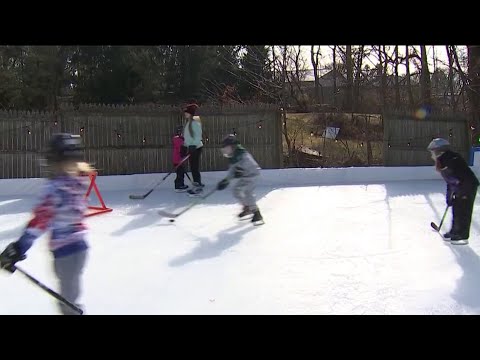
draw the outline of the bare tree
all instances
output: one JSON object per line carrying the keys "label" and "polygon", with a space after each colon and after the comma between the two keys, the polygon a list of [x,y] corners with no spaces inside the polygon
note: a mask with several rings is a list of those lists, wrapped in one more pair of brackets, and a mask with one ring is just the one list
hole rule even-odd
{"label": "bare tree", "polygon": [[355,64],[354,88],[353,97],[353,105],[354,111],[358,111],[358,108],[360,100],[360,82],[362,75],[362,67],[363,61],[365,54],[365,46],[361,45],[357,53],[357,60]]}
{"label": "bare tree", "polygon": [[399,48],[397,44],[395,47],[394,54],[394,71],[395,91],[395,105],[398,109],[400,106],[401,101],[400,96],[399,75],[399,70],[398,72],[399,64],[399,51],[398,53]]}
{"label": "bare tree", "polygon": [[478,127],[480,124],[480,46],[472,46],[467,46],[468,56],[468,74],[470,82],[469,84],[468,91],[470,105],[470,109],[472,113],[473,119],[474,124]]}
{"label": "bare tree", "polygon": [[302,86],[302,82],[305,76],[305,64],[304,60],[301,55],[301,45],[296,47],[290,47],[286,57],[287,65],[286,63],[287,68],[293,68],[294,71],[286,72],[286,78],[288,83],[290,87],[290,93],[291,97],[295,100],[299,108],[304,109],[307,105],[307,101],[305,92]]}
{"label": "bare tree", "polygon": [[317,104],[322,103],[322,105],[324,101],[323,96],[323,89],[320,84],[318,70],[319,64],[320,50],[320,46],[317,47],[317,51],[315,53],[314,46],[313,44],[311,47],[311,62],[313,69],[314,75],[315,97],[315,101]]}
{"label": "bare tree", "polygon": [[337,85],[336,78],[337,72],[336,74],[337,69],[336,60],[336,51],[337,47],[335,44],[333,47],[333,95],[334,105],[336,108],[337,104],[336,98],[337,92]]}
{"label": "bare tree", "polygon": [[420,80],[421,102],[423,104],[432,104],[431,97],[431,86],[430,73],[428,65],[428,61],[426,48],[425,44],[420,46],[421,54],[421,69]]}
{"label": "bare tree", "polygon": [[292,143],[290,139],[288,131],[287,118],[287,105],[286,100],[287,96],[286,91],[287,91],[286,87],[287,77],[287,45],[282,46],[282,60],[281,64],[282,74],[282,98],[281,96],[282,104],[283,131],[288,150],[289,161],[292,165],[293,158],[293,154]]}
{"label": "bare tree", "polygon": [[[461,80],[463,84],[462,86],[462,90],[460,93],[459,98],[466,90],[468,96],[469,94],[469,80],[467,76],[461,67],[458,56],[456,46],[451,46],[451,53],[457,67],[457,70],[460,76]],[[466,110],[466,105],[464,100],[464,110]]]}
{"label": "bare tree", "polygon": [[454,87],[453,81],[454,76],[453,72],[454,68],[453,57],[452,52],[450,48],[447,44],[446,49],[446,50],[448,58],[448,71],[448,84],[450,95],[451,100],[450,101],[450,105],[453,111],[456,111],[456,105]]}
{"label": "bare tree", "polygon": [[378,63],[377,68],[377,79],[380,78],[380,84],[378,97],[380,101],[381,112],[383,112],[386,106],[386,68],[387,64],[386,51],[385,46],[382,47],[380,44],[377,49],[377,53],[379,65]]}
{"label": "bare tree", "polygon": [[347,44],[346,49],[346,58],[345,62],[347,73],[347,86],[346,103],[345,110],[354,112],[353,111],[353,69],[352,50],[352,46]]}
{"label": "bare tree", "polygon": [[410,62],[409,45],[406,45],[405,47],[406,75],[407,87],[408,103],[410,108],[413,109],[414,105],[414,101],[413,96],[411,83]]}
{"label": "bare tree", "polygon": [[382,45],[383,64],[382,68],[381,79],[382,86],[383,92],[383,106],[384,110],[387,104],[387,93],[388,89],[387,76],[388,72],[386,71],[388,70],[389,58],[387,51],[386,45]]}
{"label": "bare tree", "polygon": [[[293,100],[300,106],[305,106],[305,91],[302,87],[301,83],[304,77],[305,63],[301,55],[301,48],[298,46],[294,47],[285,45],[271,47],[271,61],[269,65],[272,70],[272,78],[268,79],[264,77],[260,74],[244,68],[237,73],[229,72],[230,74],[247,83],[262,94],[281,106],[283,133],[288,150],[290,165],[293,164],[294,159],[295,135],[292,139],[292,132],[288,123],[287,114],[289,106],[289,100]],[[234,97],[235,93],[227,93],[233,101],[240,101]],[[232,64],[228,59],[224,59],[227,63]]]}

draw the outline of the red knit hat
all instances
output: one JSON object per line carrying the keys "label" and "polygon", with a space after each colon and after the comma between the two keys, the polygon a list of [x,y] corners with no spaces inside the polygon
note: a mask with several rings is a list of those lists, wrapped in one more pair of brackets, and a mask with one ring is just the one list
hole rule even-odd
{"label": "red knit hat", "polygon": [[195,115],[197,108],[198,110],[198,105],[194,103],[193,103],[186,105],[186,107],[184,108],[184,112],[187,113],[191,114],[193,116]]}

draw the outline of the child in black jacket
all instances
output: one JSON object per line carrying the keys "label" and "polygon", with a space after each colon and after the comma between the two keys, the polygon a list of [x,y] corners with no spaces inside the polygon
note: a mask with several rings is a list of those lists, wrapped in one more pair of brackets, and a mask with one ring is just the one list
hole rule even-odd
{"label": "child in black jacket", "polygon": [[471,220],[475,198],[479,182],[477,178],[460,154],[451,151],[449,142],[446,139],[436,138],[429,144],[428,149],[431,153],[437,169],[447,183],[446,201],[448,206],[452,206],[453,212],[453,218],[451,231],[443,235],[446,240],[450,239],[453,244],[468,244],[468,240],[470,232]]}

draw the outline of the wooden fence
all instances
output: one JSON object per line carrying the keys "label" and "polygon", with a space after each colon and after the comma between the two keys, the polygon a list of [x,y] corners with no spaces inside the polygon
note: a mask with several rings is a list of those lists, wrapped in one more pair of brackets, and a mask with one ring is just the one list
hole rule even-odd
{"label": "wooden fence", "polygon": [[[94,164],[102,175],[117,175],[141,173],[169,172],[172,168],[172,139],[175,127],[185,122],[180,108],[167,106],[127,106],[81,105],[76,107],[64,106],[58,113],[14,111],[0,111],[0,178],[19,178],[42,177],[40,162],[49,139],[54,132],[69,132],[82,135],[86,149],[86,160]],[[220,145],[223,138],[230,133],[236,132],[238,138],[257,160],[262,168],[282,168],[282,126],[280,110],[275,106],[264,104],[250,104],[218,107],[207,106],[201,107],[199,113],[202,122],[204,147],[201,168],[204,171],[224,170],[229,166],[220,152]]]}
{"label": "wooden fence", "polygon": [[469,126],[466,114],[452,113],[432,113],[425,117],[421,116],[423,114],[411,114],[401,111],[396,111],[384,115],[384,162],[385,166],[415,166],[432,165],[430,154],[426,149],[433,138],[440,137],[447,139],[451,144],[454,151],[458,152],[468,161],[470,143]]}

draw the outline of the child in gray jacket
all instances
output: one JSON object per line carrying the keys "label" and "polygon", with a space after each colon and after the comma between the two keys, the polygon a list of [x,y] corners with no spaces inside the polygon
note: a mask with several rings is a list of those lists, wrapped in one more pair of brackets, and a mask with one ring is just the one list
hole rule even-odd
{"label": "child in gray jacket", "polygon": [[238,141],[234,135],[229,135],[223,140],[222,149],[223,155],[229,159],[230,165],[227,177],[217,184],[217,190],[224,190],[229,184],[231,179],[238,179],[233,189],[233,194],[243,206],[243,211],[239,214],[239,218],[242,219],[249,215],[253,215],[251,220],[254,225],[260,225],[264,223],[263,218],[257,206],[254,192],[258,176],[260,175],[260,168],[258,164],[252,156]]}

